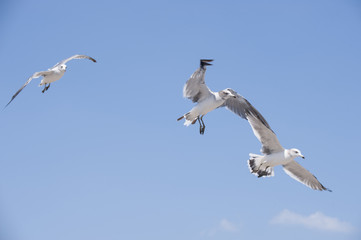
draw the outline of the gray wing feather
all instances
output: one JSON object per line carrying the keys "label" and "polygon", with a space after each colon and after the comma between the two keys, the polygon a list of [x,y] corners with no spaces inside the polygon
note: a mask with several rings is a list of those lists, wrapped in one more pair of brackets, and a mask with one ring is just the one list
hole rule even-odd
{"label": "gray wing feather", "polygon": [[269,124],[265,125],[260,119],[260,118],[251,114],[246,113],[248,122],[249,122],[255,135],[262,144],[262,147],[261,152],[265,154],[270,154],[274,152],[279,152],[284,150],[284,149],[279,142],[275,134],[268,125]]}
{"label": "gray wing feather", "polygon": [[88,59],[94,62],[95,62],[97,61],[93,58],[89,56],[85,55],[81,55],[77,54],[78,55],[74,55],[64,60],[63,60],[55,65],[53,66],[56,67],[60,65],[65,64],[69,61],[73,59]]}
{"label": "gray wing feather", "polygon": [[239,116],[248,120],[252,128],[254,133],[259,140],[263,144],[261,152],[265,154],[269,154],[273,152],[282,151],[283,149],[278,140],[275,134],[271,128],[268,123],[258,110],[254,108],[252,104],[246,99],[233,90],[228,88],[231,93],[237,97],[235,98],[228,98],[225,102],[221,107],[225,107]]}
{"label": "gray wing feather", "polygon": [[196,70],[191,76],[184,86],[183,91],[183,96],[193,101],[193,102],[197,102],[202,100],[206,98],[211,95],[211,92],[205,83],[205,75],[206,69],[205,67],[201,67]]}
{"label": "gray wing feather", "polygon": [[240,95],[235,91],[229,88],[228,89],[232,94],[236,96],[236,98],[231,98],[227,99],[223,105],[221,105],[221,107],[225,107],[236,114],[245,119],[247,119],[247,116],[250,115],[254,116],[256,118],[260,121],[268,128],[272,131],[269,125],[262,115],[260,114],[258,110],[254,108],[252,104],[246,99]]}
{"label": "gray wing feather", "polygon": [[285,172],[291,177],[309,187],[315,190],[321,190],[319,191],[325,190],[330,191],[332,190],[328,189],[321,184],[313,174],[312,174],[295,161],[290,162],[290,163],[283,165],[284,169]]}
{"label": "gray wing feather", "polygon": [[4,108],[6,108],[15,98],[31,81],[32,79],[42,77],[40,76],[45,76],[51,73],[51,71],[44,71],[40,72],[37,72],[35,73],[29,78],[28,79],[24,85],[14,94],[9,102]]}

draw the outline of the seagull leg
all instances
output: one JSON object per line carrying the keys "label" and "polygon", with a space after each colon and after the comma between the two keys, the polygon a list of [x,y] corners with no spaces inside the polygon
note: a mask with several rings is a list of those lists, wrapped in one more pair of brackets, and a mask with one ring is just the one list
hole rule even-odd
{"label": "seagull leg", "polygon": [[49,82],[48,87],[45,83],[44,88],[42,91],[42,93],[43,93],[49,89],[50,85],[50,84]]}
{"label": "seagull leg", "polygon": [[203,127],[201,133],[203,135],[205,131],[205,125],[203,121],[203,116],[205,115],[202,115],[200,119],[203,125]]}
{"label": "seagull leg", "polygon": [[261,163],[258,168],[257,171],[254,172],[256,172],[260,171],[260,169],[263,164],[264,163]]}
{"label": "seagull leg", "polygon": [[42,92],[43,94],[46,90],[46,83],[44,86],[44,90],[43,88]]}
{"label": "seagull leg", "polygon": [[202,134],[202,126],[199,116],[197,119],[199,123],[200,127],[199,128],[200,134]]}

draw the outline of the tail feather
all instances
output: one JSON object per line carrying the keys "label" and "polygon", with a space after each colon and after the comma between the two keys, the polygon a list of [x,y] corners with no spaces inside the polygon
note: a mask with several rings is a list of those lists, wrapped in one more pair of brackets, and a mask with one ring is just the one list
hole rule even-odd
{"label": "tail feather", "polygon": [[184,117],[184,115],[180,117],[176,120],[178,121],[182,120]]}
{"label": "tail feather", "polygon": [[250,158],[248,161],[248,165],[251,173],[255,175],[260,178],[261,177],[267,177],[274,176],[274,174],[273,167],[268,167],[264,165],[263,164],[263,156],[254,154],[250,154]]}
{"label": "tail feather", "polygon": [[179,121],[183,119],[184,117],[185,119],[184,125],[187,126],[188,126],[195,123],[197,121],[198,117],[199,116],[193,116],[195,115],[190,112],[187,113],[177,119],[177,121]]}

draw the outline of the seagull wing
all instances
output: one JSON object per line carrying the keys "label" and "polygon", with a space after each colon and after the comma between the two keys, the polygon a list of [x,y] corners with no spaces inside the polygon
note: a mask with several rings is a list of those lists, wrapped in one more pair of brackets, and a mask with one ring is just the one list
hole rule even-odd
{"label": "seagull wing", "polygon": [[201,67],[196,70],[191,76],[184,86],[183,91],[183,96],[186,98],[190,99],[194,102],[198,102],[203,100],[210,96],[212,93],[205,83],[205,76],[206,68],[203,61],[203,64],[201,59]]}
{"label": "seagull wing", "polygon": [[316,177],[298,163],[295,161],[290,162],[290,163],[283,165],[284,169],[285,172],[291,177],[309,187],[315,190],[320,190],[320,191],[324,190],[331,191],[331,190],[325,187],[318,181]]}
{"label": "seagull wing", "polygon": [[53,68],[63,64],[65,64],[69,61],[73,59],[88,59],[94,62],[95,62],[97,61],[93,58],[89,56],[85,55],[81,55],[77,54],[78,55],[74,55],[68,58],[63,60],[55,65],[54,66]]}
{"label": "seagull wing", "polygon": [[33,74],[19,90],[14,94],[9,102],[4,108],[6,108],[15,98],[31,81],[34,78],[38,78],[42,76],[44,77],[52,73],[51,71],[44,71],[40,72],[37,72]]}
{"label": "seagull wing", "polygon": [[265,154],[270,154],[274,152],[279,152],[284,150],[284,149],[279,142],[275,134],[261,115],[255,115],[252,111],[248,112],[247,110],[246,115],[246,117],[251,126],[253,131],[255,135],[262,144],[262,147],[261,152]]}
{"label": "seagull wing", "polygon": [[225,101],[223,105],[219,106],[221,107],[225,107],[236,114],[245,119],[247,119],[247,115],[251,115],[253,116],[263,123],[267,128],[271,129],[269,125],[262,115],[258,112],[258,110],[253,107],[249,101],[237,93],[237,92],[233,90],[228,88],[228,89],[232,94],[236,96],[236,98],[230,98]]}

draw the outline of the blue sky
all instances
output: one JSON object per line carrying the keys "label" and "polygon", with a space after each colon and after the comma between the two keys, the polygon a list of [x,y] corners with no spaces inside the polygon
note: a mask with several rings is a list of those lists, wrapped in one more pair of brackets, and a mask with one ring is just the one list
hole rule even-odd
{"label": "blue sky", "polygon": [[[149,239],[165,240],[202,239],[226,240],[241,239],[360,239],[361,197],[359,174],[361,165],[358,155],[360,145],[361,5],[358,1],[153,1],[66,1],[2,1],[0,5],[0,63],[2,70],[0,102],[5,106],[12,96],[34,72],[45,70],[59,61],[75,54],[86,54],[98,60],[95,64],[87,60],[74,60],[68,63],[67,73],[43,95],[38,87],[39,79],[34,79],[0,116],[1,145],[0,168],[0,236],[8,240]],[[200,58],[214,58],[214,65],[208,68],[206,78],[208,86],[215,91],[230,87],[249,100],[264,115],[285,148],[298,147],[307,159],[296,159],[317,177],[332,193],[314,191],[292,179],[276,166],[274,178],[258,179],[249,172],[246,162],[250,153],[259,153],[260,145],[247,122],[225,109],[218,109],[204,117],[207,128],[204,136],[198,134],[198,125],[187,127],[175,120],[194,105],[182,96],[183,85],[198,66]]]}

